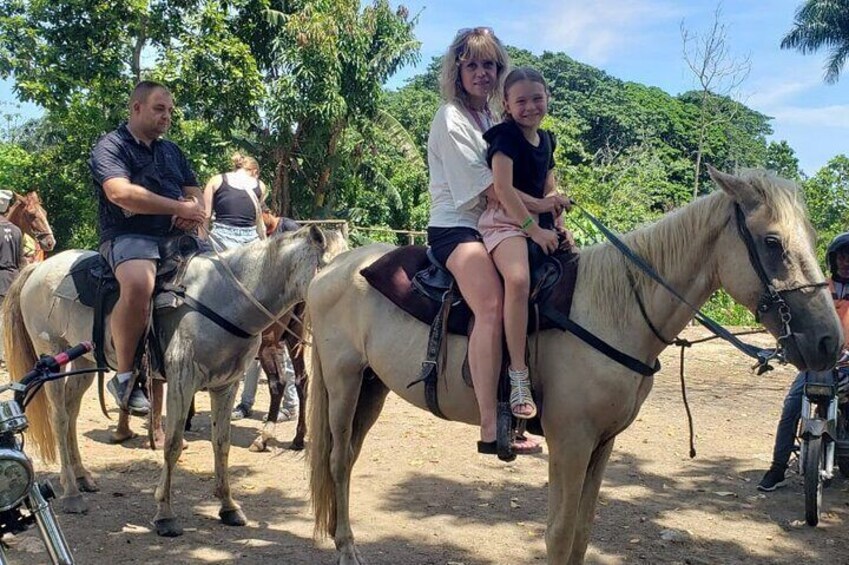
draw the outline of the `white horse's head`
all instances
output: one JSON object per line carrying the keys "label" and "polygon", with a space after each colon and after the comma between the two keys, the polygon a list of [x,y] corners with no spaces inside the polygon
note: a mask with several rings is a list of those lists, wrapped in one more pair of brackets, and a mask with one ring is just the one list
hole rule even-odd
{"label": "white horse's head", "polygon": [[295,232],[291,232],[280,236],[284,241],[283,247],[287,256],[287,261],[293,269],[288,280],[287,290],[297,302],[303,301],[306,296],[308,286],[318,271],[324,267],[336,256],[348,249],[347,241],[340,232],[333,230],[325,231],[312,224]]}
{"label": "white horse's head", "polygon": [[721,284],[732,297],[758,316],[766,328],[785,345],[788,359],[800,369],[822,370],[832,367],[836,361],[844,342],[843,334],[826,281],[815,257],[816,234],[808,220],[801,192],[796,184],[762,170],[747,170],[737,175],[726,174],[709,167],[709,173],[718,186],[731,198],[731,218],[719,248],[724,250],[718,262],[718,273]]}

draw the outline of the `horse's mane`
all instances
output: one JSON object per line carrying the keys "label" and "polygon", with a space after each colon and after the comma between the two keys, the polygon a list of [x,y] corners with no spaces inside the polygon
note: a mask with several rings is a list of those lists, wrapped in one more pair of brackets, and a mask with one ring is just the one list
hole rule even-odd
{"label": "horse's mane", "polygon": [[[733,216],[732,198],[722,190],[718,190],[668,214],[656,222],[623,235],[622,240],[636,253],[643,258],[660,273],[675,273],[680,266],[689,263],[693,256],[706,257],[712,244]],[[626,315],[622,310],[620,301],[611,298],[630,296],[632,291],[625,273],[626,266],[633,273],[638,289],[648,285],[648,279],[626,258],[607,241],[582,250],[582,269],[585,273],[585,281],[592,281],[589,297],[594,307],[616,319]],[[807,218],[806,209],[801,191],[796,183],[777,177],[774,173],[761,169],[746,169],[737,174],[754,189],[770,220],[786,225],[798,222],[800,217]],[[695,234],[705,234],[709,237],[694,238]],[[805,226],[810,229],[810,225],[805,218]],[[700,243],[703,247],[693,248]]]}

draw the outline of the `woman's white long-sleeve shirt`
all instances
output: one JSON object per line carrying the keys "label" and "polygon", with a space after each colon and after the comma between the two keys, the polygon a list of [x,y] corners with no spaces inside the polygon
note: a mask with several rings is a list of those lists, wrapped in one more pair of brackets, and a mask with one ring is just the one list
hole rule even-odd
{"label": "woman's white long-sleeve shirt", "polygon": [[437,112],[431,124],[428,141],[428,163],[430,178],[429,188],[431,203],[429,227],[469,227],[477,230],[478,219],[485,208],[483,193],[493,182],[492,173],[485,160],[487,146],[480,130],[476,128],[469,116],[457,104],[449,102],[442,105]]}

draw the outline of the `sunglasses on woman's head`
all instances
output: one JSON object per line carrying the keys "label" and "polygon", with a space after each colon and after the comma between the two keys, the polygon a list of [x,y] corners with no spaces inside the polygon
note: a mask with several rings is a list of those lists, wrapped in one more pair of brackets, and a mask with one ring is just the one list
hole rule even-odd
{"label": "sunglasses on woman's head", "polygon": [[484,26],[479,27],[469,28],[462,28],[458,30],[456,36],[459,37],[469,35],[494,35],[494,32],[492,28]]}

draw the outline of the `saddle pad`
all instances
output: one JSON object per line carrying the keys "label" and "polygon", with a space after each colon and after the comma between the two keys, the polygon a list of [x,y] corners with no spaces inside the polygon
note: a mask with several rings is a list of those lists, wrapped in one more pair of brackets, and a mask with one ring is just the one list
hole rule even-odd
{"label": "saddle pad", "polygon": [[111,275],[111,270],[103,257],[97,253],[81,256],[72,264],[68,272],[54,291],[55,296],[79,302],[84,305],[93,308],[95,304],[99,286],[103,284],[112,284],[117,292],[117,283]]}
{"label": "saddle pad", "polygon": [[[411,282],[417,272],[428,267],[430,263],[426,255],[426,246],[402,246],[388,253],[359,272],[368,283],[404,311],[426,324],[430,325],[438,312],[440,304],[425,297],[415,290]],[[574,292],[579,257],[576,253],[566,252],[553,256],[562,266],[562,276],[548,293],[546,298],[549,304],[568,317]],[[464,301],[452,307],[449,315],[448,326],[449,333],[460,335],[468,335],[471,312]],[[539,326],[540,330],[550,329],[558,327],[543,316]],[[532,308],[529,314],[529,333],[536,330],[536,319]]]}

